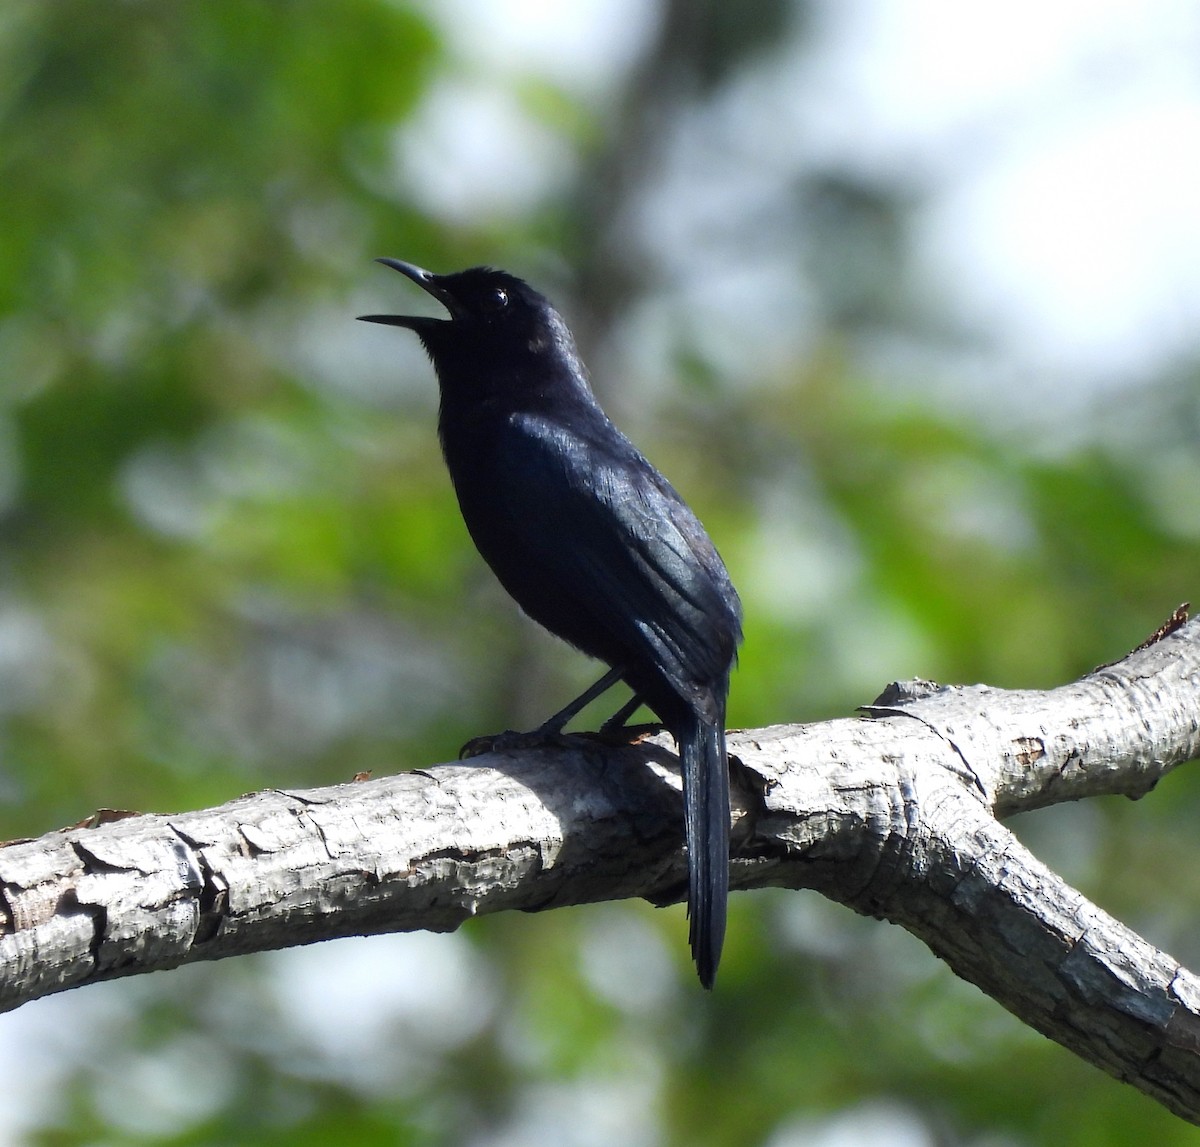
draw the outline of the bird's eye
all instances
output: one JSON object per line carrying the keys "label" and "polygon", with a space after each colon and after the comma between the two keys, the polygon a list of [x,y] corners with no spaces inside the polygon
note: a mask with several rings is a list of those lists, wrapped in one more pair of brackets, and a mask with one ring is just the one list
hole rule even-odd
{"label": "bird's eye", "polygon": [[488,292],[483,299],[483,306],[485,311],[490,314],[495,314],[501,312],[507,307],[509,300],[508,292],[503,288],[497,287]]}

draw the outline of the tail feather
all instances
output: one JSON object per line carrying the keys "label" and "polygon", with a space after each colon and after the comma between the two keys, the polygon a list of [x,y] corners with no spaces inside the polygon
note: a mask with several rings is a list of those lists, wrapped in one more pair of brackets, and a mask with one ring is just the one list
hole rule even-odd
{"label": "tail feather", "polygon": [[721,954],[725,932],[729,875],[729,848],[730,814],[729,779],[723,722],[712,724],[693,716],[679,738],[682,769],[689,876],[688,916],[690,945],[701,983],[706,988],[712,988]]}

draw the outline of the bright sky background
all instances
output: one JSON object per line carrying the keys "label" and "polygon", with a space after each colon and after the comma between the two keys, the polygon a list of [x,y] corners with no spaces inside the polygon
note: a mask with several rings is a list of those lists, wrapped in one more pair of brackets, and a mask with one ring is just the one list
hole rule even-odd
{"label": "bright sky background", "polygon": [[924,232],[929,265],[962,285],[964,310],[986,318],[1022,358],[1109,375],[1195,347],[1200,326],[1200,6],[1178,0],[1106,0],[956,4],[951,0],[859,0],[839,6],[841,27],[824,66],[852,92],[857,143],[868,155],[934,149],[951,165]]}
{"label": "bright sky background", "polygon": [[[917,265],[962,319],[993,336],[996,352],[1019,370],[1071,379],[1075,386],[1127,381],[1194,349],[1200,324],[1200,6],[1185,0],[972,0],[820,0],[813,39],[791,54],[786,43],[746,98],[763,100],[762,144],[778,150],[763,157],[764,175],[779,171],[784,150],[836,160],[885,180],[915,171],[931,193],[918,230]],[[518,0],[498,6],[485,0],[451,0],[428,5],[464,58],[485,77],[535,73],[590,98],[631,58],[658,16],[650,0]],[[452,214],[518,203],[553,185],[560,173],[553,147],[485,82],[440,94],[410,154],[412,176]],[[731,194],[745,171],[726,171]]]}

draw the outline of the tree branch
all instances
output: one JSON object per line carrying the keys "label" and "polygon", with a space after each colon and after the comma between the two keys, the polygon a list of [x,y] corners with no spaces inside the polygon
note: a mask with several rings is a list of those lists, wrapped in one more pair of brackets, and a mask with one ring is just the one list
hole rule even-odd
{"label": "tree branch", "polygon": [[[906,926],[954,969],[1030,1025],[1193,1122],[1200,1122],[1200,981],[1087,900],[1031,855],[997,819],[1022,810],[1109,792],[1141,797],[1169,770],[1200,755],[1200,622],[1194,622],[1073,684],[1045,692],[909,684],[891,687],[861,718],[733,733],[735,809],[732,886],[812,888],[859,911]],[[483,757],[369,781],[301,792],[266,791],[212,809],[173,816],[140,815],[90,828],[74,828],[0,848],[0,1009],[93,981],[344,935],[419,929],[451,930],[474,914],[640,896],[661,904],[681,898],[685,887],[676,760],[662,737],[620,749],[573,736],[558,748]]]}

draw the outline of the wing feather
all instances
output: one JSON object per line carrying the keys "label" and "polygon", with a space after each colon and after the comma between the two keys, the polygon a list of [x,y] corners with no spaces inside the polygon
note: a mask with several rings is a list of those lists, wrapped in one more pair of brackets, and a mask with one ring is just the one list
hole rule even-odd
{"label": "wing feather", "polygon": [[[521,578],[539,583],[537,598],[521,604],[538,622],[595,656],[657,666],[680,695],[690,696],[698,684],[707,687],[724,678],[740,638],[740,609],[725,567],[699,521],[667,481],[623,438],[560,425],[533,414],[514,415],[496,445],[497,486],[508,528],[521,542],[512,549],[525,555]],[[605,628],[605,648],[591,648],[598,620]],[[486,555],[504,582],[503,559]]]}

